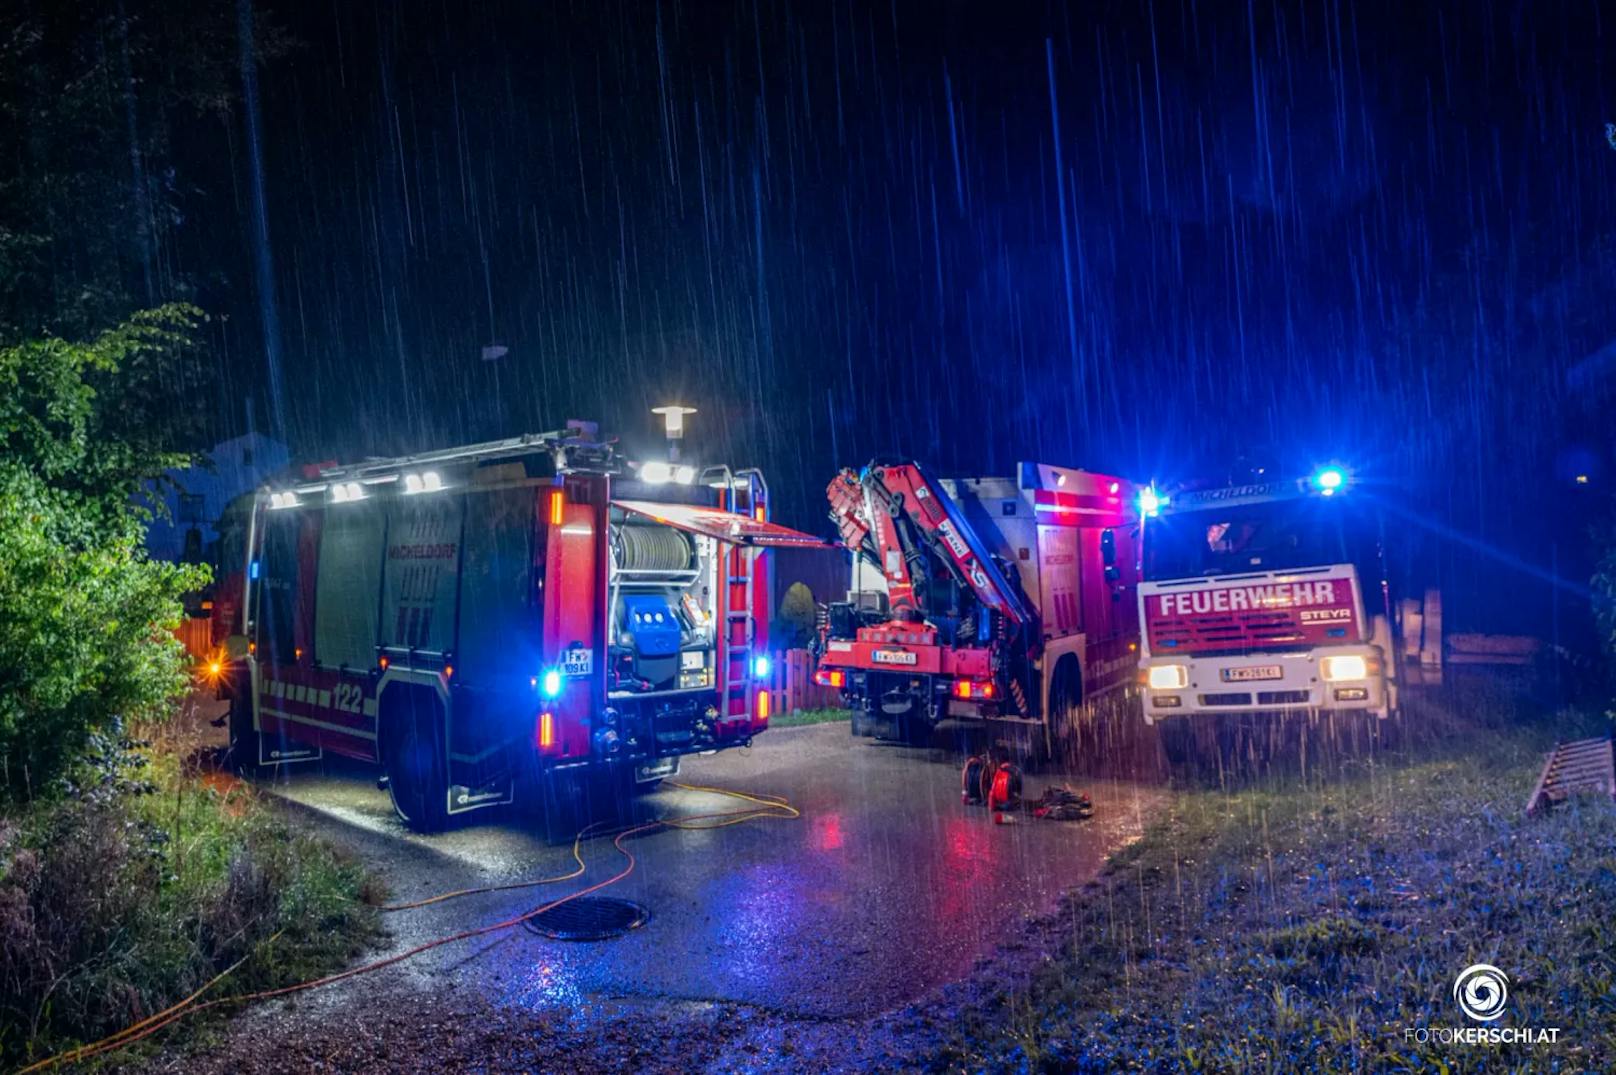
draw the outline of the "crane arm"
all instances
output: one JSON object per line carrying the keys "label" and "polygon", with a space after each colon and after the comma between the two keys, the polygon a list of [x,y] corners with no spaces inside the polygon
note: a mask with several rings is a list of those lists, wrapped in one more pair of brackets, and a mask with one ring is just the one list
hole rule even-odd
{"label": "crane arm", "polygon": [[1031,624],[1037,615],[1020,590],[1007,579],[983,543],[947,495],[916,462],[870,466],[859,475],[844,469],[827,491],[835,518],[847,548],[872,557],[886,578],[892,608],[916,608],[914,574],[928,550],[986,606],[1018,625]]}

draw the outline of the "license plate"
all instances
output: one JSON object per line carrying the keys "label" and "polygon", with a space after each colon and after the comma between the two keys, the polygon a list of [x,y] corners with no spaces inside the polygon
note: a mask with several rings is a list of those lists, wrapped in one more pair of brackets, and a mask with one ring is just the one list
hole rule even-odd
{"label": "license plate", "polygon": [[1282,667],[1274,665],[1246,666],[1222,669],[1221,678],[1227,682],[1237,682],[1280,679],[1283,675]]}
{"label": "license plate", "polygon": [[574,648],[564,651],[562,665],[563,674],[570,677],[578,677],[591,675],[593,668],[593,651],[588,648]]}
{"label": "license plate", "polygon": [[669,757],[656,760],[646,764],[636,765],[634,772],[636,782],[643,783],[665,778],[677,774],[678,770],[678,757]]}
{"label": "license plate", "polygon": [[906,665],[911,666],[917,664],[917,655],[909,651],[895,650],[874,650],[872,654],[872,659],[875,663],[895,665]]}

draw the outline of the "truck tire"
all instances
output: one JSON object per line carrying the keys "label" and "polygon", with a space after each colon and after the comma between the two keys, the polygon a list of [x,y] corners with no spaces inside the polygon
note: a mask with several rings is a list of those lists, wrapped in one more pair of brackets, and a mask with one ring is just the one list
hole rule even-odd
{"label": "truck tire", "polygon": [[1155,722],[1164,757],[1170,767],[1180,769],[1187,768],[1195,757],[1195,739],[1191,717],[1165,717],[1157,716]]}
{"label": "truck tire", "polygon": [[396,814],[413,831],[427,833],[441,831],[447,824],[447,754],[441,710],[437,703],[422,691],[406,689],[390,699],[392,703],[381,722],[383,762],[388,779],[388,789]]}
{"label": "truck tire", "polygon": [[229,738],[228,757],[231,768],[243,775],[252,775],[258,771],[260,755],[260,736],[254,725],[250,693],[237,682],[232,685],[227,725]]}
{"label": "truck tire", "polygon": [[1067,653],[1056,663],[1050,688],[1046,716],[1053,757],[1059,767],[1067,771],[1075,764],[1080,750],[1084,704],[1080,665],[1075,657]]}

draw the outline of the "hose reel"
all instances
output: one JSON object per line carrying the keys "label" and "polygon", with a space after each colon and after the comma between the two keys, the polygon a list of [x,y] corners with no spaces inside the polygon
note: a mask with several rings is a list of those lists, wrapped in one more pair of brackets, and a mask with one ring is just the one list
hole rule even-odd
{"label": "hose reel", "polygon": [[689,537],[681,531],[663,526],[641,525],[620,525],[614,529],[611,541],[613,559],[617,570],[639,572],[682,572],[692,570],[693,550]]}

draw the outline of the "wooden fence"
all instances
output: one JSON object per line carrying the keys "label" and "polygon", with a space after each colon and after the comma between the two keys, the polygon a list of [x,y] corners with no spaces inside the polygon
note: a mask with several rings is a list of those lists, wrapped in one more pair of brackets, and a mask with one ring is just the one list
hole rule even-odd
{"label": "wooden fence", "polygon": [[793,649],[771,653],[771,669],[765,685],[770,692],[773,712],[783,714],[806,710],[838,707],[842,704],[839,689],[816,685],[813,680],[814,663],[807,649]]}
{"label": "wooden fence", "polygon": [[175,634],[184,645],[188,654],[194,662],[200,663],[208,658],[212,651],[212,620],[207,616],[187,616],[182,618]]}

